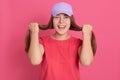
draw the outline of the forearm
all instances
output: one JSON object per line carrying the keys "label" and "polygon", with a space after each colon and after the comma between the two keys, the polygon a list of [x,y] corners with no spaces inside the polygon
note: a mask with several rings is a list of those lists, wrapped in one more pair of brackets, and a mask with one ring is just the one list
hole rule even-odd
{"label": "forearm", "polygon": [[42,60],[42,53],[40,49],[39,39],[38,34],[39,33],[32,33],[31,36],[31,40],[29,49],[28,54],[28,56],[32,64],[35,65],[40,64],[40,63]]}
{"label": "forearm", "polygon": [[93,60],[93,53],[91,43],[91,38],[89,37],[92,37],[88,34],[83,34],[83,42],[80,56],[80,60],[83,65],[87,66],[91,64]]}

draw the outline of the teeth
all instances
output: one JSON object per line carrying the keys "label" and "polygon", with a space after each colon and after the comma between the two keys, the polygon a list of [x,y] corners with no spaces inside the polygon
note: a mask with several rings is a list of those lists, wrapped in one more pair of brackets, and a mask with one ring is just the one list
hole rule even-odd
{"label": "teeth", "polygon": [[58,25],[58,27],[60,30],[64,30],[66,26],[64,25]]}
{"label": "teeth", "polygon": [[62,28],[66,26],[64,26],[59,26],[59,28]]}

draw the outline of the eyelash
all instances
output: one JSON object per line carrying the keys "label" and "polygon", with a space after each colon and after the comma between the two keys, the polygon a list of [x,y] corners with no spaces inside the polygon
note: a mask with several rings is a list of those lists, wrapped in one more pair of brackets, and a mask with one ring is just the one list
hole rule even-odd
{"label": "eyelash", "polygon": [[65,16],[65,18],[69,18],[69,16]]}
{"label": "eyelash", "polygon": [[59,18],[59,16],[55,16],[54,18]]}

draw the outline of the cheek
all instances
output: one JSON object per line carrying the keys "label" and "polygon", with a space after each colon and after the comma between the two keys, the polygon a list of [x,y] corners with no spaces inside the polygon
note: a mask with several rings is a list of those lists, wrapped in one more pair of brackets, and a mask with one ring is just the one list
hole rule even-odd
{"label": "cheek", "polygon": [[58,20],[53,20],[53,25],[57,25],[58,24]]}
{"label": "cheek", "polygon": [[53,27],[56,28],[57,26],[57,22],[55,21],[53,21]]}
{"label": "cheek", "polygon": [[70,28],[71,22],[70,21],[67,21],[67,24]]}
{"label": "cheek", "polygon": [[71,22],[70,19],[67,19],[66,22],[68,24],[72,23]]}

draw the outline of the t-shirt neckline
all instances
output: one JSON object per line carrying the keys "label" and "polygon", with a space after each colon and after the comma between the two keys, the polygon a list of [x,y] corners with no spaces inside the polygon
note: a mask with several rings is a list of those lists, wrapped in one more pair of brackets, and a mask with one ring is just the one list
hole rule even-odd
{"label": "t-shirt neckline", "polygon": [[72,39],[72,37],[71,35],[68,39],[62,40],[55,39],[51,36],[53,35],[49,36],[50,39],[56,41],[61,42],[66,41],[70,41],[68,40]]}

